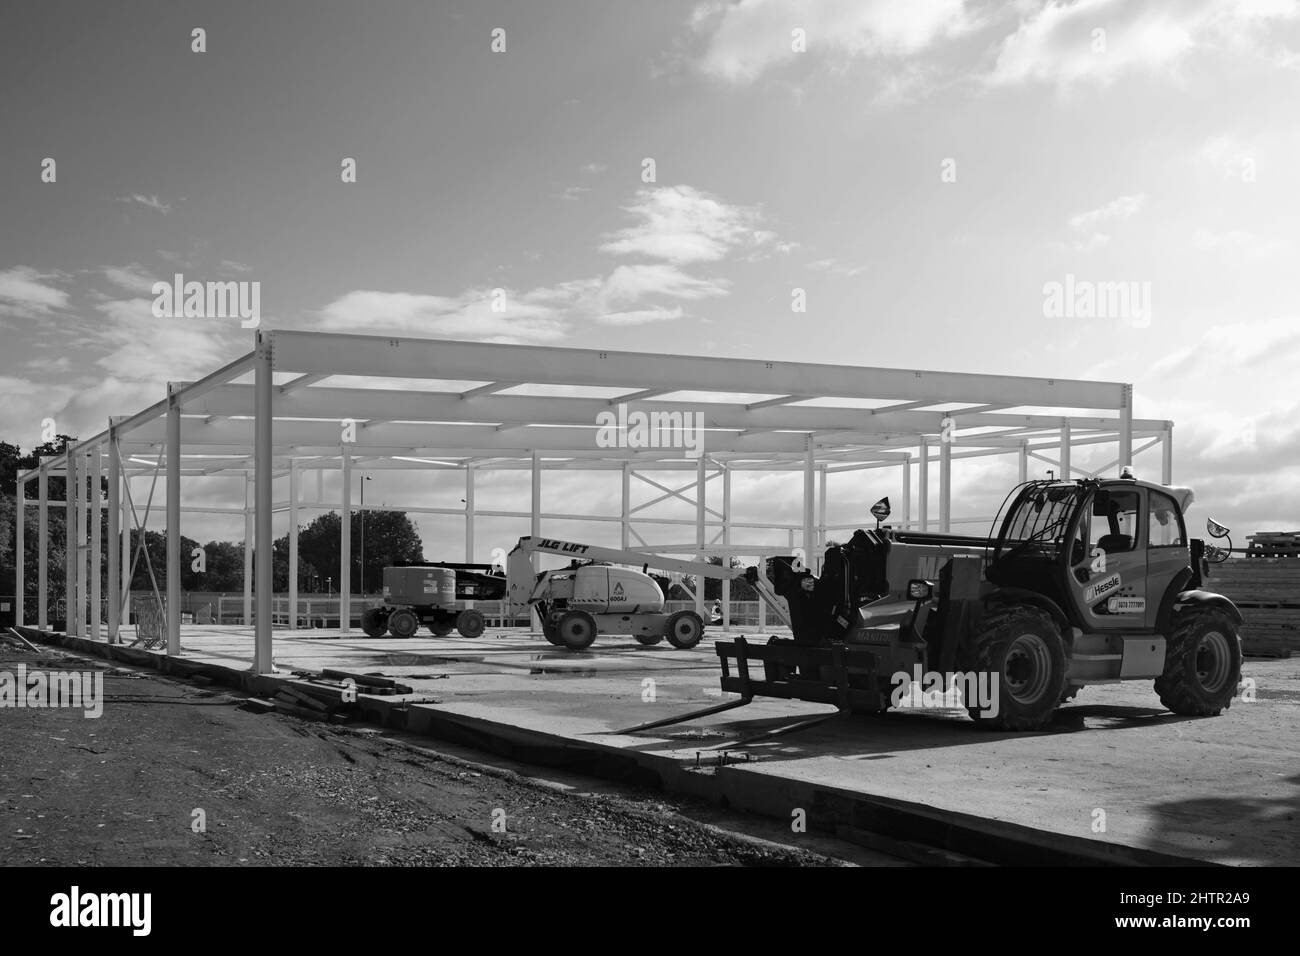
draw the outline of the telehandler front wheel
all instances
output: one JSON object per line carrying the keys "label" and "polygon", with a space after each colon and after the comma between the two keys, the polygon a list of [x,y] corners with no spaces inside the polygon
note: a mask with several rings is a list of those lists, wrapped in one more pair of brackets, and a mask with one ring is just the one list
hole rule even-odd
{"label": "telehandler front wheel", "polygon": [[1162,703],[1175,714],[1197,716],[1216,716],[1229,707],[1238,689],[1242,664],[1242,651],[1236,629],[1226,612],[1210,607],[1185,609],[1176,616],[1172,635],[1167,643],[1164,671],[1153,684]]}
{"label": "telehandler front wheel", "polygon": [[597,628],[594,618],[585,611],[574,610],[566,612],[559,620],[556,629],[560,644],[570,650],[584,650],[593,643],[597,635]]}
{"label": "telehandler front wheel", "polygon": [[661,643],[664,639],[664,635],[660,634],[640,634],[635,636],[636,641],[643,646],[652,646]]}
{"label": "telehandler front wheel", "polygon": [[1065,692],[1066,670],[1064,641],[1056,624],[1048,614],[1034,607],[1020,606],[995,611],[986,618],[976,639],[974,681],[967,684],[968,690],[988,691],[989,699],[966,701],[968,712],[977,723],[990,729],[1009,730],[1035,730],[1047,724]]}
{"label": "telehandler front wheel", "polygon": [[689,649],[697,646],[703,637],[704,627],[702,619],[694,611],[680,611],[670,616],[665,630],[668,641],[675,647],[679,649]]}
{"label": "telehandler front wheel", "polygon": [[430,632],[436,637],[443,637],[449,635],[454,628],[454,624],[441,622],[435,622],[428,625]]}

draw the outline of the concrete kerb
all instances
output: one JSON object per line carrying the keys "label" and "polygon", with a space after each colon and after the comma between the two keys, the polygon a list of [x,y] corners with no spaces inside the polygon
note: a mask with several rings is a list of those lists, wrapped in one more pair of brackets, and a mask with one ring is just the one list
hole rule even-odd
{"label": "concrete kerb", "polygon": [[[356,706],[364,722],[468,746],[525,763],[569,770],[631,785],[692,797],[717,805],[787,821],[793,808],[805,808],[809,829],[871,847],[902,840],[1005,865],[1182,866],[1219,866],[1213,862],[1120,844],[1112,844],[910,802],[797,780],[742,765],[697,766],[689,759],[591,740],[578,740],[467,715],[441,711],[426,703],[410,703],[398,698],[370,696],[358,691]],[[184,678],[201,677],[255,696],[270,697],[298,678],[293,675],[260,675],[222,665],[190,661],[156,652],[23,627],[18,629],[26,638]]]}

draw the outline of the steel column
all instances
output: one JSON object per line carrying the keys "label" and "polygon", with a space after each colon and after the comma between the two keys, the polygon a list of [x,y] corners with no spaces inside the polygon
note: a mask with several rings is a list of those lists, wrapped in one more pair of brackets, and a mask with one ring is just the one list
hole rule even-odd
{"label": "steel column", "polygon": [[[703,552],[706,544],[706,458],[702,453],[697,460],[696,508],[696,540],[699,560],[704,560]],[[704,607],[706,579],[697,575],[695,590],[695,611],[703,617]]]}
{"label": "steel column", "polygon": [[48,472],[46,464],[38,462],[38,567],[37,571],[38,583],[37,605],[38,609],[38,626],[42,631],[48,627]]}
{"label": "steel column", "polygon": [[902,490],[901,501],[902,519],[900,526],[904,529],[909,528],[911,513],[911,458],[908,454],[903,462],[902,473]]}
{"label": "steel column", "polygon": [[940,466],[939,483],[939,511],[940,515],[939,528],[940,532],[946,533],[950,532],[951,510],[951,441],[941,441],[939,462]]}
{"label": "steel column", "polygon": [[92,455],[90,490],[90,518],[91,522],[90,565],[90,638],[97,641],[100,635],[102,598],[101,589],[101,560],[103,503],[101,492],[102,464],[101,456],[102,448],[96,445]]}
{"label": "steel column", "polygon": [[255,492],[255,475],[245,471],[244,480],[245,501],[244,508],[244,556],[243,595],[243,622],[246,627],[254,624],[254,569],[255,527],[253,503]]}
{"label": "steel column", "polygon": [[1161,483],[1165,485],[1172,485],[1173,460],[1172,437],[1173,422],[1168,422],[1161,439],[1162,457],[1162,472]]}
{"label": "steel column", "polygon": [[1059,457],[1060,477],[1065,480],[1069,480],[1072,472],[1071,458],[1072,446],[1071,425],[1068,419],[1062,419],[1060,435],[1060,446]]}
{"label": "steel column", "polygon": [[920,439],[919,446],[918,475],[918,522],[920,531],[928,531],[929,465],[928,439],[924,436]]}
{"label": "steel column", "polygon": [[258,333],[254,367],[255,381],[255,429],[253,453],[255,472],[255,509],[256,585],[254,674],[264,674],[273,672],[273,639],[272,614],[273,592],[273,415],[274,411],[271,343],[269,335]]}
{"label": "steel column", "polygon": [[1132,464],[1133,450],[1132,446],[1133,418],[1132,402],[1133,390],[1130,384],[1121,385],[1122,395],[1122,402],[1120,410],[1118,463],[1120,468]]}
{"label": "steel column", "polygon": [[18,627],[25,626],[25,537],[26,479],[17,481],[16,496],[15,556],[15,622]]}
{"label": "steel column", "polygon": [[541,532],[540,518],[541,514],[541,465],[539,451],[533,450],[531,458],[532,463],[531,480],[531,513],[530,534],[534,537],[540,536]]}
{"label": "steel column", "polygon": [[120,636],[122,593],[120,537],[123,529],[121,519],[122,500],[121,487],[120,438],[115,424],[110,419],[109,440],[107,448],[108,460],[107,568],[108,600],[107,642],[111,644],[119,642]]}
{"label": "steel column", "polygon": [[181,580],[180,530],[181,474],[181,408],[177,387],[169,383],[169,398],[167,416],[166,479],[166,598],[167,654],[172,655],[180,654]]}
{"label": "steel column", "polygon": [[350,631],[351,590],[350,585],[351,557],[351,546],[352,456],[345,446],[342,450],[341,460],[342,466],[342,492],[339,591],[339,626],[344,634]]}
{"label": "steel column", "polygon": [[76,484],[77,467],[75,455],[65,451],[65,489],[64,493],[65,517],[65,588],[64,604],[65,633],[73,635],[78,634],[76,615],[76,604],[77,576],[76,563],[78,555],[77,521],[78,511]]}
{"label": "steel column", "polygon": [[297,459],[291,459],[289,478],[290,491],[289,512],[288,567],[288,589],[289,611],[288,628],[295,629],[298,625],[299,581],[299,519],[300,473]]}
{"label": "steel column", "polygon": [[475,530],[474,526],[475,508],[476,473],[475,468],[466,466],[465,528],[465,563],[473,563],[475,550]]}

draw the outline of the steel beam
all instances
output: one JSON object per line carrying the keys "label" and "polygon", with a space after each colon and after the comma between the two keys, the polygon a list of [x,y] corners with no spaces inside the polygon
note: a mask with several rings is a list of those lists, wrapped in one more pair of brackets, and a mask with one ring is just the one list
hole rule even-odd
{"label": "steel beam", "polygon": [[1115,384],[1054,379],[736,359],[693,355],[673,356],[670,363],[660,354],[511,345],[459,341],[277,330],[267,333],[273,338],[275,370],[325,374],[473,381],[520,380],[530,383],[746,393],[758,382],[771,393],[796,395],[808,393],[851,398],[970,402],[1078,408],[1117,408]]}

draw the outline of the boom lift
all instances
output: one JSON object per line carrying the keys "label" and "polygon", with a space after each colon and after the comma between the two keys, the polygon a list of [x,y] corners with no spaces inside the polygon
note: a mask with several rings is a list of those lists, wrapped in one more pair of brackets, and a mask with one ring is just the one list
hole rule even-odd
{"label": "boom lift", "polygon": [[[580,651],[592,645],[598,633],[631,634],[641,645],[656,645],[665,638],[678,649],[694,648],[704,636],[704,621],[693,611],[665,612],[665,595],[648,572],[650,568],[725,580],[746,579],[781,622],[788,626],[789,618],[770,586],[760,578],[755,567],[729,568],[704,562],[672,558],[643,551],[619,549],[528,536],[522,537],[507,557],[507,600],[512,608],[536,607],[546,639],[554,645]],[[535,553],[553,554],[573,559],[568,568],[537,572],[532,559]]]}

